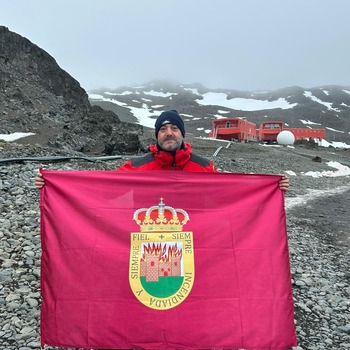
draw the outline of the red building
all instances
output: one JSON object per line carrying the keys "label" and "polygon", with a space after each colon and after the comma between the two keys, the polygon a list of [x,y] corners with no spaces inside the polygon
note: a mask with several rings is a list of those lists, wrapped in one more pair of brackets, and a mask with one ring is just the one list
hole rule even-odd
{"label": "red building", "polygon": [[287,130],[293,133],[295,140],[306,139],[319,139],[320,141],[325,138],[326,132],[324,128],[286,128],[283,121],[266,121],[261,123],[259,129],[257,129],[256,124],[240,118],[221,118],[212,120],[212,129],[208,136],[213,138],[231,141],[235,140],[240,141],[252,141],[275,142],[279,133],[284,130]]}
{"label": "red building", "polygon": [[282,130],[287,130],[293,133],[295,140],[306,139],[306,138],[313,139],[317,139],[321,140],[324,139],[326,134],[325,129],[321,128],[287,128],[282,121],[268,121],[261,123],[257,131],[258,139],[262,141],[277,141],[277,136]]}
{"label": "red building", "polygon": [[212,120],[212,130],[208,136],[217,139],[230,140],[228,141],[234,140],[245,141],[256,140],[256,124],[240,118],[223,118],[217,119]]}

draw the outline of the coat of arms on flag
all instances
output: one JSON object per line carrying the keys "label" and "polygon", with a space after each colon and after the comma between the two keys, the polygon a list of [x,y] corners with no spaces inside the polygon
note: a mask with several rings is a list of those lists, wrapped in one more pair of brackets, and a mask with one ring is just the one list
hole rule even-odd
{"label": "coat of arms on flag", "polygon": [[136,298],[147,307],[158,310],[166,310],[177,306],[183,302],[189,294],[193,285],[195,272],[194,270],[193,237],[192,232],[183,232],[183,227],[189,219],[188,213],[182,209],[175,209],[170,206],[166,206],[162,197],[159,204],[148,208],[142,208],[135,211],[133,218],[140,227],[140,232],[131,232],[131,242],[129,272],[129,280],[131,288]]}

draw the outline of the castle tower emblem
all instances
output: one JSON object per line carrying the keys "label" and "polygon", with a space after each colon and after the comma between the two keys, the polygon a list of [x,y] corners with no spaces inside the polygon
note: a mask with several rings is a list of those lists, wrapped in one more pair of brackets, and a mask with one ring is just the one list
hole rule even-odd
{"label": "castle tower emblem", "polygon": [[146,208],[137,209],[134,213],[133,220],[139,225],[140,231],[131,233],[131,243],[129,273],[129,278],[131,289],[138,300],[148,307],[155,309],[163,310],[175,307],[184,301],[188,296],[192,288],[194,280],[194,269],[193,236],[192,232],[184,232],[183,227],[189,220],[189,215],[184,209],[176,209],[170,206],[165,205],[163,198],[160,198],[160,202],[156,205]]}

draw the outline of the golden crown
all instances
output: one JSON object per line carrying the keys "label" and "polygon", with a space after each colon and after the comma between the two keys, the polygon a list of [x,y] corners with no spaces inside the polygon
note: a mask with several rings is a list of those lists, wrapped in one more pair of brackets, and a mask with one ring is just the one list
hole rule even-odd
{"label": "golden crown", "polygon": [[189,219],[189,215],[185,210],[181,209],[175,209],[169,206],[166,206],[163,201],[161,197],[158,205],[147,208],[140,208],[134,212],[133,218],[140,227],[140,232],[154,232],[177,231],[182,231],[183,226]]}

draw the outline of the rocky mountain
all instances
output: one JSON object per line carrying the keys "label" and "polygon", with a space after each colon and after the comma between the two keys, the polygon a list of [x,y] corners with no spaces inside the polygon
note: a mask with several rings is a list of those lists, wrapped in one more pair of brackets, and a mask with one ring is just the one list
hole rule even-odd
{"label": "rocky mountain", "polygon": [[139,149],[139,136],[142,132],[142,128],[135,124],[128,124],[121,121],[115,113],[90,104],[87,93],[73,77],[59,67],[54,58],[46,52],[25,38],[10,31],[6,27],[0,26],[0,113],[1,119],[0,134],[19,132],[31,132],[36,134],[23,139],[18,142],[37,143],[46,146],[96,154],[118,152],[118,153],[135,152]]}
{"label": "rocky mountain", "polygon": [[328,141],[340,141],[350,144],[350,87],[326,86],[310,88],[292,87],[271,91],[261,91],[255,92],[224,89],[210,89],[198,83],[188,84],[165,81],[154,81],[138,86],[123,86],[112,90],[103,88],[87,93],[73,77],[61,69],[53,57],[27,39],[10,31],[7,27],[0,26],[0,134],[9,134],[15,132],[25,132],[35,134],[16,141],[23,144],[37,144],[63,150],[99,155],[132,154],[144,149],[153,137],[153,133],[149,133],[153,128],[155,119],[163,110],[176,109],[185,118],[187,133],[195,136],[206,137],[210,131],[212,119],[222,117],[241,117],[260,125],[261,121],[274,120],[282,120],[288,127],[311,127],[326,128]]}
{"label": "rocky mountain", "polygon": [[168,109],[177,109],[186,119],[187,129],[196,136],[206,136],[211,128],[211,119],[221,117],[241,117],[253,122],[259,126],[262,121],[277,120],[282,121],[290,127],[307,127],[326,128],[328,141],[350,142],[350,87],[332,86],[324,86],[305,89],[297,86],[271,91],[250,92],[225,89],[209,89],[200,84],[182,84],[174,82],[154,81],[140,86],[124,86],[113,90],[101,89],[90,92],[89,96],[92,104],[101,106],[102,108],[116,112],[121,120],[138,122],[146,126],[153,125],[151,121],[146,121],[143,117],[147,113],[151,119],[156,117],[162,111]]}

